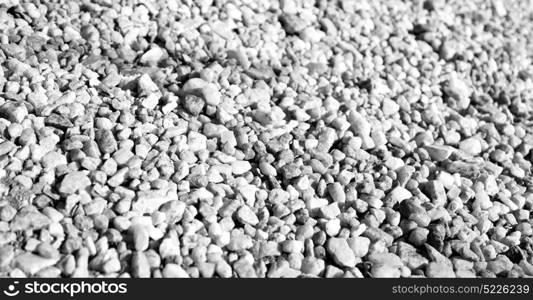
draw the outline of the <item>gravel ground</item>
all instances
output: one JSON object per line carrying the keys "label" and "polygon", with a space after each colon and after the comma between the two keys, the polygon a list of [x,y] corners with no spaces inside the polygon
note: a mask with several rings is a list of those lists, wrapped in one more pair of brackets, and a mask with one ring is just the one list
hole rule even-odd
{"label": "gravel ground", "polygon": [[0,277],[533,277],[533,177],[533,1],[412,1],[240,0],[126,1],[0,0]]}

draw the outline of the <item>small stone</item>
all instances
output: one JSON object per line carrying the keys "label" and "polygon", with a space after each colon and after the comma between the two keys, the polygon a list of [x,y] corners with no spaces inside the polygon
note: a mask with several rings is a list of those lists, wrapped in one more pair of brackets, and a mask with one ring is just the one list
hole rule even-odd
{"label": "small stone", "polygon": [[62,154],[59,153],[55,151],[51,151],[42,157],[41,163],[44,168],[48,170],[52,170],[61,165],[65,165],[68,163],[66,157]]}
{"label": "small stone", "polygon": [[382,111],[385,116],[388,117],[395,114],[399,111],[400,107],[397,103],[390,99],[386,98],[385,98],[382,103]]}
{"label": "small stone", "polygon": [[4,142],[0,143],[0,156],[7,154],[16,147],[12,142],[8,141],[2,141]]}
{"label": "small stone", "polygon": [[328,253],[332,258],[336,264],[342,267],[346,267],[351,268],[355,266],[356,262],[355,256],[346,239],[340,238],[330,238],[327,243],[327,249]]}
{"label": "small stone", "polygon": [[252,167],[250,163],[247,161],[236,160],[231,163],[232,173],[236,175],[241,175],[251,170]]}
{"label": "small stone", "polygon": [[254,269],[252,264],[247,260],[243,258],[242,258],[233,264],[233,269],[239,278],[257,278],[257,274]]}
{"label": "small stone", "polygon": [[308,256],[303,259],[301,269],[300,269],[303,273],[315,276],[319,276],[325,269],[325,264],[324,260],[311,256]]}
{"label": "small stone", "polygon": [[399,186],[398,186],[392,190],[387,196],[390,201],[393,205],[397,203],[401,203],[403,201],[412,197],[412,196],[411,192],[403,187]]}
{"label": "small stone", "polygon": [[133,246],[136,251],[144,251],[148,249],[149,243],[149,233],[148,229],[144,226],[139,224],[140,225],[134,225],[129,228],[129,230],[132,236],[133,242]]}
{"label": "small stone", "polygon": [[117,143],[113,134],[110,130],[102,129],[104,130],[100,130],[96,131],[95,138],[98,144],[100,150],[104,153],[111,153],[115,152],[118,148],[118,147]]}
{"label": "small stone", "polygon": [[125,165],[133,156],[134,158],[134,153],[130,150],[126,148],[120,148],[119,150],[115,151],[114,155],[113,153],[113,158],[116,163],[120,166]]}
{"label": "small stone", "polygon": [[2,117],[12,122],[18,123],[22,123],[22,122],[28,114],[28,110],[27,110],[26,106],[18,104],[14,102],[6,102],[4,105],[0,106],[0,117]]}
{"label": "small stone", "polygon": [[496,16],[500,17],[501,18],[505,17],[507,14],[507,10],[504,4],[504,1],[500,0],[493,0],[492,3],[492,8]]}
{"label": "small stone", "polygon": [[152,93],[142,100],[142,106],[147,109],[149,110],[153,110],[159,103],[161,96],[159,93]]}
{"label": "small stone", "polygon": [[131,268],[133,277],[138,278],[150,278],[151,273],[149,261],[144,253],[139,251],[135,251],[132,255],[131,262]]}
{"label": "small stone", "polygon": [[231,251],[235,251],[236,252],[251,248],[253,245],[253,241],[251,237],[245,234],[239,230],[232,230],[229,244],[225,247]]}
{"label": "small stone", "polygon": [[392,253],[373,253],[368,256],[369,263],[372,263],[371,275],[375,278],[396,278],[400,277],[402,273],[402,269],[404,266],[400,258],[396,255]]}
{"label": "small stone", "polygon": [[41,257],[47,258],[56,259],[60,257],[60,252],[49,243],[42,242],[37,246],[36,251]]}
{"label": "small stone", "polygon": [[403,160],[399,158],[391,156],[385,162],[385,166],[390,170],[395,171],[402,167],[404,167],[405,164]]}
{"label": "small stone", "polygon": [[396,266],[382,265],[374,265],[371,270],[371,274],[373,278],[398,278],[401,276],[402,272],[401,268],[395,267]]}
{"label": "small stone", "polygon": [[167,237],[163,239],[159,247],[159,254],[163,260],[164,259],[169,257],[173,257],[179,255],[180,251],[180,244],[178,238],[175,236],[171,237]]}
{"label": "small stone", "polygon": [[474,137],[471,137],[460,142],[459,145],[459,149],[473,156],[476,156],[480,154],[482,150],[482,146],[481,143],[478,138]]}
{"label": "small stone", "polygon": [[81,33],[82,38],[91,42],[95,42],[99,40],[100,38],[100,34],[97,28],[91,24],[89,24],[81,26],[80,35]]}
{"label": "small stone", "polygon": [[178,200],[178,195],[174,192],[169,191],[165,190],[151,190],[149,191],[141,191],[137,193],[137,198],[132,205],[132,209],[142,214],[150,214],[158,210],[162,205],[166,203],[174,200]]}
{"label": "small stone", "polygon": [[410,233],[409,238],[409,242],[413,244],[415,246],[419,247],[425,244],[426,243],[429,232],[429,230],[425,228],[417,227]]}
{"label": "small stone", "polygon": [[49,116],[46,117],[45,122],[46,125],[49,126],[61,129],[62,130],[66,130],[73,127],[74,126],[72,122],[66,117],[65,116],[53,113]]}
{"label": "small stone", "polygon": [[445,160],[452,154],[454,149],[452,147],[448,146],[441,145],[437,145],[433,144],[435,145],[426,145],[425,148],[430,156],[432,160],[438,161],[439,162]]}
{"label": "small stone", "polygon": [[11,230],[16,231],[20,231],[32,229],[37,230],[41,229],[50,225],[51,221],[48,217],[38,211],[35,207],[31,206],[26,206],[21,209],[13,219],[10,224]]}
{"label": "small stone", "polygon": [[2,245],[4,246],[0,246],[0,268],[5,268],[5,267],[10,265],[14,258],[15,254],[15,250],[13,246],[9,245]]}
{"label": "small stone", "polygon": [[278,173],[274,167],[270,164],[266,162],[260,162],[259,165],[259,170],[261,170],[261,173],[266,176],[276,176]]}
{"label": "small stone", "polygon": [[438,206],[442,206],[446,204],[447,198],[446,192],[444,188],[444,186],[440,181],[434,180],[430,180],[425,186],[427,192],[429,197],[431,198],[433,203]]}
{"label": "small stone", "polygon": [[325,231],[328,236],[336,236],[340,231],[342,227],[341,228],[341,224],[340,219],[334,219],[327,221],[327,222],[325,226]]}
{"label": "small stone", "polygon": [[248,69],[251,65],[249,60],[245,53],[244,49],[231,49],[227,51],[227,58],[230,59],[235,59],[244,69]]}
{"label": "small stone", "polygon": [[341,214],[338,203],[336,202],[329,205],[321,207],[318,210],[319,217],[324,218],[330,220],[334,219],[339,215]]}
{"label": "small stone", "polygon": [[460,79],[456,76],[452,76],[451,80],[448,80],[447,84],[444,88],[444,92],[450,97],[456,100],[458,105],[458,109],[467,109],[470,104],[470,99],[469,99],[471,92],[470,90],[464,81]]}
{"label": "small stone", "polygon": [[221,102],[221,94],[219,90],[215,84],[209,83],[208,83],[201,89],[201,93],[207,105],[216,106],[220,104]]}
{"label": "small stone", "polygon": [[200,93],[201,89],[207,85],[209,83],[204,80],[200,78],[191,78],[184,84],[181,91],[185,94],[195,94],[201,96],[199,93]]}
{"label": "small stone", "polygon": [[498,255],[494,260],[487,262],[487,269],[497,275],[502,274],[508,272],[513,268],[513,264],[512,262],[507,256],[503,255]]}
{"label": "small stone", "polygon": [[287,34],[297,34],[304,30],[307,26],[304,20],[299,17],[295,14],[286,14],[286,13],[281,15],[279,19],[283,27]]}
{"label": "small stone", "polygon": [[374,142],[370,135],[372,129],[370,124],[365,117],[358,112],[352,109],[348,116],[348,120],[354,133],[362,139],[362,143],[363,149],[371,149],[375,147]]}
{"label": "small stone", "polygon": [[427,265],[426,270],[426,276],[430,278],[455,278],[456,276],[452,266],[446,263],[442,262],[431,262]]}
{"label": "small stone", "polygon": [[1,207],[0,208],[0,220],[5,222],[9,222],[10,221],[14,218],[17,213],[17,209],[8,204]]}
{"label": "small stone", "polygon": [[72,194],[85,189],[91,185],[91,181],[88,176],[84,173],[79,171],[74,171],[69,173],[65,176],[61,182],[58,190],[62,193],[67,194]]}
{"label": "small stone", "polygon": [[286,240],[282,245],[282,250],[287,253],[299,253],[303,252],[304,248],[304,242],[299,240]]}
{"label": "small stone", "polygon": [[163,50],[159,47],[154,45],[151,49],[144,53],[139,60],[141,64],[150,65],[156,65],[160,61],[164,54]]}
{"label": "small stone", "polygon": [[186,95],[183,101],[185,109],[186,108],[188,112],[195,116],[199,115],[203,110],[205,105],[205,101],[202,98],[195,95]]}
{"label": "small stone", "polygon": [[335,202],[340,203],[344,203],[346,200],[346,195],[342,186],[339,182],[335,182],[329,185],[328,186],[328,192],[331,197]]}
{"label": "small stone", "polygon": [[443,186],[447,189],[451,189],[455,184],[455,180],[454,176],[447,172],[443,171],[441,171],[438,175],[436,179],[437,180],[441,182]]}
{"label": "small stone", "polygon": [[207,148],[207,137],[204,135],[200,133],[191,131],[188,135],[188,142],[189,148],[192,152],[196,152],[204,150]]}
{"label": "small stone", "polygon": [[138,86],[139,93],[142,95],[148,95],[151,93],[159,92],[159,89],[157,85],[152,81],[151,77],[147,74],[144,74],[139,77],[137,82]]}
{"label": "small stone", "polygon": [[236,191],[241,195],[248,205],[253,206],[256,200],[256,193],[258,189],[256,186],[249,184],[247,185],[243,185],[236,187]]}
{"label": "small stone", "polygon": [[279,250],[279,245],[277,242],[273,241],[266,241],[268,242],[264,242],[260,243],[260,247],[259,251],[260,255],[261,258],[265,257],[269,257],[280,256],[281,254]]}
{"label": "small stone", "polygon": [[38,272],[43,269],[54,265],[58,260],[58,258],[46,258],[33,254],[29,253],[25,253],[20,255],[15,258],[15,265],[27,274],[32,275]]}
{"label": "small stone", "polygon": [[371,241],[367,237],[363,237],[359,236],[358,237],[354,237],[347,239],[348,244],[349,246],[352,250],[356,258],[357,257],[363,257],[368,253]]}
{"label": "small stone", "polygon": [[198,268],[200,273],[203,278],[212,278],[214,275],[216,266],[214,263],[204,262],[200,262],[202,263],[198,263]]}
{"label": "small stone", "polygon": [[219,260],[216,265],[215,271],[217,275],[221,277],[222,278],[230,278],[232,275],[233,270],[232,269],[230,265],[225,261],[223,260]]}
{"label": "small stone", "polygon": [[166,264],[162,272],[163,277],[166,278],[190,278],[189,274],[179,265],[171,263],[167,264]]}
{"label": "small stone", "polygon": [[248,206],[244,205],[237,211],[236,216],[237,220],[242,223],[244,224],[248,224],[252,226],[258,225],[259,221],[255,213]]}
{"label": "small stone", "polygon": [[82,39],[82,37],[79,32],[78,30],[71,26],[65,26],[65,27],[63,30],[63,40],[68,43],[68,42],[77,40]]}
{"label": "small stone", "polygon": [[119,272],[121,268],[120,260],[118,258],[114,257],[104,262],[101,267],[103,273],[106,274],[110,274]]}

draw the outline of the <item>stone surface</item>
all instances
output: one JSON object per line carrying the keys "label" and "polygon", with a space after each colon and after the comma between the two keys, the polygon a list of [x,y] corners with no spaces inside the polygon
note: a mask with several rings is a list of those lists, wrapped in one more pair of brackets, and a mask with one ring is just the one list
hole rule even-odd
{"label": "stone surface", "polygon": [[65,175],[58,188],[59,192],[66,194],[72,194],[85,189],[91,185],[91,181],[88,176],[84,173],[79,171],[75,171],[69,173]]}
{"label": "stone surface", "polygon": [[327,249],[328,253],[339,267],[354,267],[356,262],[354,253],[348,244],[347,239],[337,238],[329,238],[327,245]]}

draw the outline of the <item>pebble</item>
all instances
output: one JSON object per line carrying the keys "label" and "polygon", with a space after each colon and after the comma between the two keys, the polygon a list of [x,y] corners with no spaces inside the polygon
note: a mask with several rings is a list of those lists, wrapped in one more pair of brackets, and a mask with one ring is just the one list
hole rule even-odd
{"label": "pebble", "polygon": [[38,230],[49,226],[51,222],[49,218],[43,214],[38,211],[35,207],[31,206],[26,206],[20,209],[12,220],[10,224],[11,230],[16,231],[20,231],[32,229],[33,230]]}
{"label": "pebble", "polygon": [[426,184],[425,188],[427,189],[428,195],[432,200],[433,203],[438,206],[443,206],[446,204],[447,198],[446,192],[443,184],[439,181],[435,180],[431,180]]}
{"label": "pebble", "polygon": [[258,225],[259,221],[259,220],[254,212],[247,206],[245,205],[240,207],[237,211],[236,217],[238,221],[244,224],[248,224],[252,226]]}
{"label": "pebble", "polygon": [[251,164],[247,161],[243,161],[238,160],[231,162],[231,169],[233,174],[238,175],[242,175],[251,170],[252,168]]}
{"label": "pebble", "polygon": [[426,270],[426,276],[429,278],[455,278],[456,276],[452,266],[442,262],[431,262],[427,265]]}
{"label": "pebble", "polygon": [[355,134],[361,137],[362,141],[363,149],[369,149],[374,148],[375,144],[370,136],[371,130],[371,126],[367,119],[358,112],[354,110],[350,110],[348,117],[348,122],[350,123],[351,127]]}
{"label": "pebble", "polygon": [[37,246],[36,251],[40,256],[45,258],[56,259],[60,257],[60,252],[49,243],[46,243],[42,242]]}
{"label": "pebble", "polygon": [[136,251],[132,254],[131,263],[131,270],[133,277],[138,278],[150,278],[151,273],[150,268],[149,262],[146,256],[143,252],[137,251]]}
{"label": "pebble", "polygon": [[25,253],[18,255],[15,259],[15,265],[19,268],[26,273],[31,275],[35,274],[41,270],[48,267],[53,266],[58,260],[58,258],[46,258],[30,253]]}
{"label": "pebble", "polygon": [[387,117],[389,117],[395,114],[400,110],[400,106],[397,103],[390,99],[386,98],[384,98],[382,104],[382,110],[383,114]]}
{"label": "pebble", "polygon": [[348,244],[351,249],[356,257],[364,257],[368,252],[370,248],[371,243],[369,239],[365,237],[357,236],[359,237],[354,237],[347,239]]}
{"label": "pebble", "polygon": [[0,156],[7,154],[17,147],[12,142],[8,141],[4,141],[0,143]]}
{"label": "pebble", "polygon": [[58,188],[59,192],[66,194],[72,194],[84,190],[91,185],[91,181],[88,176],[84,173],[79,171],[74,171],[65,175]]}
{"label": "pebble", "polygon": [[301,268],[301,272],[311,275],[318,276],[325,270],[325,264],[324,260],[311,256],[308,256],[303,259]]}
{"label": "pebble", "polygon": [[68,163],[67,159],[64,155],[59,153],[55,151],[51,151],[42,157],[42,159],[41,163],[44,168],[50,170],[50,169],[54,169],[58,166],[62,165],[66,165]]}
{"label": "pebble", "polygon": [[220,92],[216,85],[209,83],[204,86],[201,90],[201,95],[202,93],[203,98],[208,105],[215,106],[219,105],[221,102],[222,97]]}
{"label": "pebble", "polygon": [[473,137],[461,141],[459,144],[459,149],[473,156],[475,156],[479,155],[482,151],[482,147],[481,143],[478,138]]}
{"label": "pebble", "polygon": [[163,269],[162,274],[164,278],[190,278],[189,274],[179,265],[171,263],[168,264],[167,263]]}
{"label": "pebble", "polygon": [[340,203],[344,203],[346,200],[346,196],[343,188],[339,182],[335,182],[329,185],[328,186],[328,192],[331,197],[335,202]]}
{"label": "pebble", "polygon": [[133,240],[133,248],[137,251],[144,251],[148,249],[149,243],[149,233],[148,229],[144,226],[140,225],[135,225],[128,228],[131,233]]}
{"label": "pebble", "polygon": [[453,148],[449,146],[437,145],[426,145],[425,148],[430,156],[432,160],[434,160],[438,162],[448,159],[453,152]]}
{"label": "pebble", "polygon": [[408,190],[403,187],[399,186],[398,186],[392,190],[387,196],[389,199],[391,203],[396,204],[394,203],[399,203],[403,201],[412,197],[412,193]]}
{"label": "pebble", "polygon": [[498,255],[495,259],[487,262],[487,269],[497,275],[508,272],[513,268],[513,264],[507,256],[502,255]]}
{"label": "pebble", "polygon": [[1,106],[0,107],[0,117],[2,117],[12,122],[17,123],[22,123],[22,122],[28,114],[28,109],[23,105],[16,104],[13,102],[7,102]]}
{"label": "pebble", "polygon": [[175,192],[164,190],[150,190],[146,191],[141,191],[137,194],[137,198],[132,205],[132,210],[136,211],[142,214],[150,214],[156,211],[164,204],[171,201],[178,200],[178,196]]}
{"label": "pebble", "polygon": [[15,256],[15,250],[13,246],[9,245],[4,245],[0,246],[0,268],[4,268],[10,265],[13,260]]}
{"label": "pebble", "polygon": [[103,129],[102,130],[98,130],[95,135],[95,138],[98,144],[99,148],[102,153],[111,153],[115,152],[118,148],[118,145],[116,140],[111,130]]}
{"label": "pebble", "polygon": [[153,47],[142,55],[139,60],[141,64],[150,65],[155,65],[160,61],[164,54],[163,50],[159,47],[157,46],[153,46]]}
{"label": "pebble", "polygon": [[328,253],[332,258],[338,266],[351,268],[355,266],[356,262],[356,257],[354,253],[348,244],[347,239],[339,238],[330,238],[327,243],[327,249]]}
{"label": "pebble", "polygon": [[469,98],[471,93],[467,85],[464,81],[460,79],[456,76],[452,76],[451,80],[448,80],[447,84],[444,89],[444,92],[449,96],[453,98],[458,101],[458,109],[467,109],[470,104],[470,100]]}
{"label": "pebble", "polygon": [[403,264],[400,258],[396,255],[392,253],[373,253],[368,256],[368,260],[372,263],[371,275],[375,278],[399,278],[402,274],[402,270]]}
{"label": "pebble", "polygon": [[184,98],[184,105],[188,112],[195,116],[199,115],[203,110],[205,106],[205,101],[201,98],[194,95],[186,95]]}

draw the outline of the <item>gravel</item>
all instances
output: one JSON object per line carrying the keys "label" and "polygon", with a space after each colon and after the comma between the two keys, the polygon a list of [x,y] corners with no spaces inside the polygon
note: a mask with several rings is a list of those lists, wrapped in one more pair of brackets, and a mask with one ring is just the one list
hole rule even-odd
{"label": "gravel", "polygon": [[531,40],[533,7],[529,1],[262,1],[205,1],[176,4],[172,1],[77,1],[0,1],[0,179],[0,277],[157,277],[180,278],[217,277],[316,277],[337,278],[370,277],[533,277],[533,122],[533,56]]}

